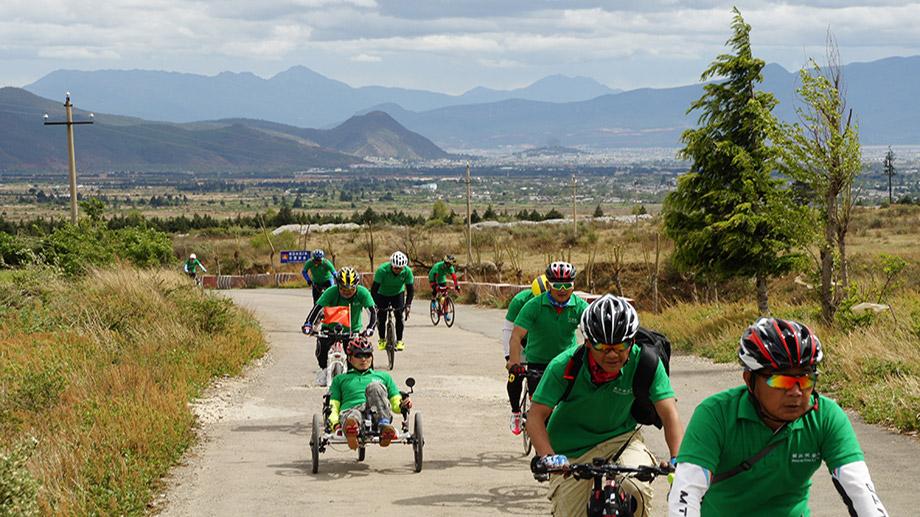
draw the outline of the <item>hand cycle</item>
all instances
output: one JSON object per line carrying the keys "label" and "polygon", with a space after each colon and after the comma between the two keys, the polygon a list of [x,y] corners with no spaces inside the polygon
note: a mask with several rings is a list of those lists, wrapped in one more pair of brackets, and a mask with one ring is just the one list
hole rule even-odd
{"label": "hand cycle", "polygon": [[320,328],[320,330],[310,334],[319,339],[332,339],[333,342],[327,353],[326,386],[330,386],[334,377],[347,371],[347,356],[345,350],[345,346],[353,334],[350,330],[337,322],[330,328],[326,329]]}
{"label": "hand cycle", "polygon": [[455,309],[453,300],[449,297],[449,287],[438,285],[436,288],[436,294],[435,299],[431,300],[430,307],[430,314],[431,320],[434,325],[438,325],[442,316],[447,327],[453,327],[455,316]]}
{"label": "hand cycle", "polygon": [[[331,413],[330,396],[328,390],[323,397],[323,405],[322,414],[313,414],[310,444],[312,461],[312,473],[316,474],[319,470],[319,455],[326,452],[327,447],[331,445],[347,444],[347,439],[341,429],[333,430],[330,425],[328,420]],[[412,445],[414,460],[414,470],[417,474],[422,470],[423,462],[423,448],[425,443],[421,413],[415,412],[412,433],[409,432],[409,421],[410,409],[403,407],[401,411],[402,419],[401,427],[397,431],[397,437],[390,442]],[[366,457],[366,446],[370,444],[379,443],[380,435],[378,417],[374,409],[368,408],[364,411],[364,428],[358,437],[358,461],[364,461]],[[400,392],[404,400],[408,400],[414,389],[415,382],[414,378],[410,377],[404,381],[409,390]]]}
{"label": "hand cycle", "polygon": [[630,476],[640,481],[651,481],[659,475],[666,475],[673,471],[672,467],[645,466],[631,467],[608,463],[604,457],[596,457],[589,463],[567,465],[559,469],[551,470],[540,468],[535,469],[534,476],[538,481],[548,481],[550,473],[562,473],[572,476],[575,480],[593,479],[593,486],[586,510],[587,517],[626,517],[633,516],[638,508],[638,503],[635,498],[625,491],[622,486],[623,481]]}

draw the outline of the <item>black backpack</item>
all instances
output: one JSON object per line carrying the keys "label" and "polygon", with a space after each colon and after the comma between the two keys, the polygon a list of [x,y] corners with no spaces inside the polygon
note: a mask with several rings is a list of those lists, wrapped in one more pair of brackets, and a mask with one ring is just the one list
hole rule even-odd
{"label": "black backpack", "polygon": [[[639,362],[633,382],[633,391],[635,399],[631,408],[632,417],[640,424],[647,425],[653,425],[660,429],[662,423],[649,396],[650,387],[657,369],[658,359],[662,362],[665,371],[669,376],[669,363],[671,352],[671,344],[663,334],[640,326],[635,336],[635,343],[640,346]],[[559,401],[560,403],[566,400],[571,391],[578,373],[585,360],[585,351],[574,354],[567,364],[563,378],[569,381],[566,389]]]}

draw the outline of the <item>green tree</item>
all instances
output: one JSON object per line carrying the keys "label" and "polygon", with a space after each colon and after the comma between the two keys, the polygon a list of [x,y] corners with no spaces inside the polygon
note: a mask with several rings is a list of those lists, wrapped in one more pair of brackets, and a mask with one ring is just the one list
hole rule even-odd
{"label": "green tree", "polygon": [[83,211],[90,219],[91,221],[96,222],[101,221],[106,204],[98,198],[94,197],[84,201],[79,201],[80,207]]}
{"label": "green tree", "polygon": [[439,199],[433,204],[430,220],[446,222],[449,217],[448,206],[443,200]]}
{"label": "green tree", "polygon": [[600,204],[599,203],[593,213],[593,217],[597,218],[605,216],[603,211]]}
{"label": "green tree", "polygon": [[829,35],[827,67],[822,67],[811,59],[809,67],[800,71],[801,86],[797,91],[804,104],[796,110],[801,123],[785,125],[772,138],[780,147],[783,153],[782,168],[787,175],[807,187],[811,194],[808,198],[823,229],[819,250],[821,283],[819,293],[824,322],[834,322],[834,315],[847,289],[848,282],[846,248],[846,240],[854,199],[854,183],[861,169],[861,153],[857,126],[851,122],[843,95],[843,82],[837,49]]}
{"label": "green tree", "polygon": [[745,277],[756,279],[758,308],[762,314],[769,314],[768,278],[788,272],[801,261],[802,256],[794,251],[800,241],[801,210],[786,202],[780,181],[771,177],[778,154],[767,138],[777,123],[771,112],[777,102],[772,94],[755,90],[756,84],[762,81],[764,62],[752,55],[749,36],[750,27],[735,7],[732,28],[734,33],[727,43],[736,53],[719,55],[702,76],[702,81],[718,78],[725,79],[705,84],[703,96],[692,104],[688,112],[699,111],[698,128],[684,131],[681,139],[685,146],[678,155],[692,162],[690,170],[679,178],[677,188],[666,197],[663,211],[666,234],[675,242],[674,262],[680,269],[718,278]]}

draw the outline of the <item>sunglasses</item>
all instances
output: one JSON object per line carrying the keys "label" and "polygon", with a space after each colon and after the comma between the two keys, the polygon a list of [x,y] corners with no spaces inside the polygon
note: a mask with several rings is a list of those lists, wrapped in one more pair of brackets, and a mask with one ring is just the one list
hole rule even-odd
{"label": "sunglasses", "polygon": [[574,288],[574,283],[572,282],[554,282],[556,283],[551,283],[552,288],[559,290],[569,290]]}
{"label": "sunglasses", "polygon": [[352,356],[358,359],[365,359],[370,358],[374,355],[371,353],[357,353]]}
{"label": "sunglasses", "polygon": [[766,383],[769,387],[778,389],[789,390],[797,384],[801,390],[811,389],[815,385],[817,378],[817,373],[805,374],[807,375],[796,376],[776,374],[765,376]]}
{"label": "sunglasses", "polygon": [[598,343],[591,343],[591,347],[596,351],[604,353],[608,353],[611,351],[618,353],[623,353],[629,350],[632,346],[632,342],[625,342],[621,343],[614,344]]}
{"label": "sunglasses", "polygon": [[357,286],[348,286],[340,285],[339,288],[340,290],[347,291],[352,291],[357,289]]}

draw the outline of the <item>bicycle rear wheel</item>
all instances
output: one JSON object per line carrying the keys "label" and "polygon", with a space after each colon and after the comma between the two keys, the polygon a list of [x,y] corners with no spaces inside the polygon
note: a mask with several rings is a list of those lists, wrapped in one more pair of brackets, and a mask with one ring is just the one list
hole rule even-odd
{"label": "bicycle rear wheel", "polygon": [[452,299],[448,297],[445,301],[444,321],[447,327],[452,327],[454,323],[455,317],[455,308],[454,303]]}
{"label": "bicycle rear wheel", "polygon": [[438,304],[438,300],[432,300],[430,304],[430,317],[433,325],[437,326],[440,321],[440,313]]}

